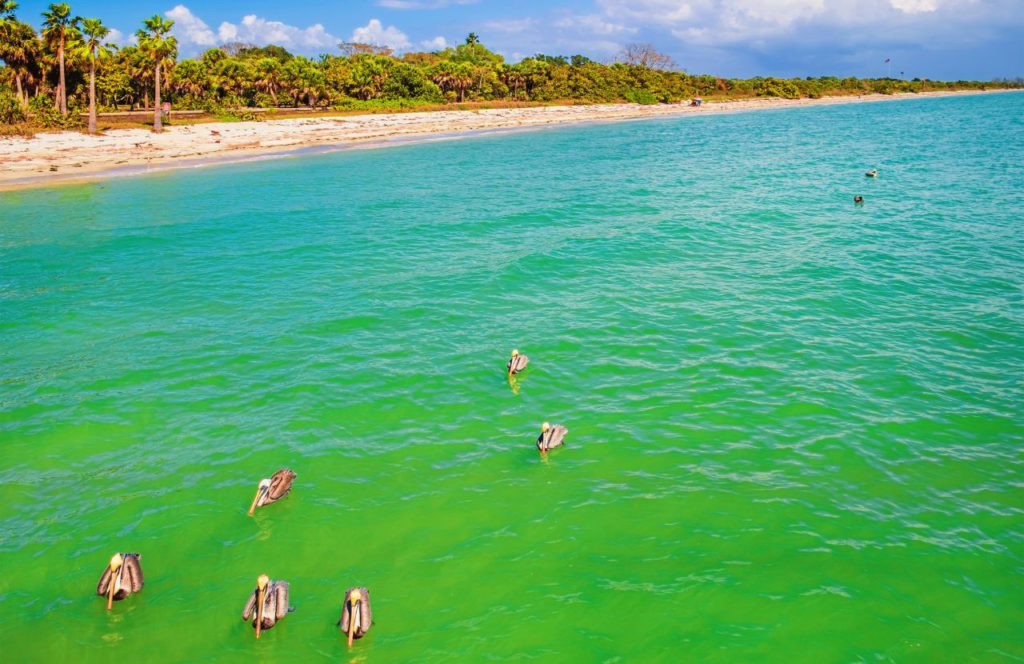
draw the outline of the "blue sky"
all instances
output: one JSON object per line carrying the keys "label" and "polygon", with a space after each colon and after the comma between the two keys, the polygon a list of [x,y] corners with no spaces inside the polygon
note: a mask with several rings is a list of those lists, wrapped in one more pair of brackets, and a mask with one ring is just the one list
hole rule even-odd
{"label": "blue sky", "polygon": [[[601,61],[612,61],[626,42],[649,42],[672,56],[685,71],[730,76],[886,75],[885,58],[892,58],[892,74],[947,79],[983,79],[1024,76],[1024,0],[402,0],[268,1],[195,0],[180,2],[156,0],[75,0],[70,3],[75,14],[101,18],[125,40],[145,18],[159,12],[174,19],[183,56],[226,41],[276,43],[308,55],[337,51],[338,40],[372,41],[404,50],[431,50],[461,41],[470,30],[479,34],[484,43],[513,61],[538,52],[569,55],[580,53]],[[36,24],[48,1],[22,0],[17,16]]]}

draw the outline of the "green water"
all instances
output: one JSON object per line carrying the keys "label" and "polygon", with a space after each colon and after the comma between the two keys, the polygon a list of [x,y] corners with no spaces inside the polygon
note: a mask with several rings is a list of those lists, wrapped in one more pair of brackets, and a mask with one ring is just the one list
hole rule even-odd
{"label": "green water", "polygon": [[[355,662],[1022,661],[1024,646],[1024,94],[1003,94],[575,127],[218,167],[0,195],[0,637],[5,662],[351,661]],[[259,573],[290,581],[295,612],[257,642],[239,613]],[[147,586],[108,614],[93,588],[114,551],[141,551]],[[335,626],[346,587],[369,586],[377,624],[349,654]],[[249,518],[245,512],[258,480],[285,465],[299,474],[291,496]],[[532,443],[544,419],[569,427],[568,445],[543,462]],[[513,346],[532,358],[515,394],[502,373]]]}

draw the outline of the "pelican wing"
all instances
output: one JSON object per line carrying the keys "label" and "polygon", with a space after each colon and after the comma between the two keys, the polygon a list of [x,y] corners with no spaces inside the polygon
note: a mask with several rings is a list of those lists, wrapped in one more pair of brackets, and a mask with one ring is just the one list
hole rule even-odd
{"label": "pelican wing", "polygon": [[245,621],[249,620],[251,615],[255,612],[257,600],[258,600],[258,588],[255,588],[249,597],[242,613],[242,620]]}
{"label": "pelican wing", "polygon": [[271,593],[275,599],[274,614],[277,619],[281,619],[288,613],[289,607],[289,586],[288,582],[282,581],[275,581]]}
{"label": "pelican wing", "polygon": [[104,596],[107,594],[109,584],[111,583],[111,569],[109,565],[105,567],[105,568],[97,585],[97,595]]}
{"label": "pelican wing", "polygon": [[361,590],[363,597],[360,603],[360,617],[361,621],[360,630],[364,635],[369,630],[372,624],[372,614],[368,589],[362,587]]}
{"label": "pelican wing", "polygon": [[122,581],[122,587],[129,592],[136,593],[142,589],[144,583],[144,579],[140,561],[141,555],[136,553],[123,554],[124,561],[125,575]]}
{"label": "pelican wing", "polygon": [[546,432],[541,433],[537,440],[537,447],[542,451],[546,451],[561,446],[564,442],[564,438],[568,431],[563,425],[554,425]]}
{"label": "pelican wing", "polygon": [[279,500],[289,493],[291,489],[293,481],[296,477],[295,473],[289,469],[281,469],[274,473],[271,478],[271,482],[264,503],[270,503]]}
{"label": "pelican wing", "polygon": [[549,431],[548,449],[550,449],[561,446],[564,442],[564,438],[568,432],[567,428],[561,425],[554,425]]}
{"label": "pelican wing", "polygon": [[262,629],[270,629],[276,624],[278,617],[277,612],[278,596],[275,588],[276,582],[272,581],[268,587],[264,600],[262,616]]}

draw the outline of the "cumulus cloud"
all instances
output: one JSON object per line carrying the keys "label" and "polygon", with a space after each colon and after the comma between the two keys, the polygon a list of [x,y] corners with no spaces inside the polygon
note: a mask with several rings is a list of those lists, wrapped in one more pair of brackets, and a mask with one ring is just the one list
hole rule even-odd
{"label": "cumulus cloud", "polygon": [[125,35],[120,31],[115,28],[111,28],[109,33],[107,36],[105,41],[108,43],[118,45],[123,45],[125,42]]}
{"label": "cumulus cloud", "polygon": [[933,12],[937,10],[938,6],[934,0],[890,0],[890,3],[893,8],[905,13],[910,14]]}
{"label": "cumulus cloud", "polygon": [[239,24],[224,22],[218,27],[218,37],[221,42],[231,42],[235,41],[254,44],[261,46],[272,44],[304,50],[322,48],[329,48],[337,44],[339,39],[327,32],[323,25],[318,23],[306,28],[302,28],[252,15],[246,15]]}
{"label": "cumulus cloud", "polygon": [[185,51],[203,49],[229,42],[244,42],[261,46],[275,44],[294,50],[315,52],[335,46],[340,39],[327,32],[323,25],[318,23],[305,28],[298,27],[252,15],[244,16],[239,23],[222,22],[216,32],[205,22],[184,5],[179,4],[164,14],[175,22],[172,31]]}
{"label": "cumulus cloud", "polygon": [[186,45],[193,45],[206,47],[215,45],[217,41],[216,35],[205,22],[193,14],[190,9],[180,4],[165,12],[165,16],[174,21],[172,32],[179,42]]}
{"label": "cumulus cloud", "polygon": [[[670,33],[680,39],[690,39],[706,45],[764,40],[781,42],[788,41],[799,32],[800,42],[818,42],[822,36],[846,29],[848,33],[840,33],[845,39],[866,41],[873,38],[880,43],[908,38],[920,47],[933,43],[938,35],[956,34],[957,20],[979,21],[984,14],[992,21],[1001,14],[1016,15],[1018,24],[1024,13],[1007,10],[1016,0],[841,0],[595,0],[603,19],[625,26]],[[926,24],[930,31],[922,30],[931,15],[943,17],[944,28],[933,23]],[[860,29],[871,34],[858,33]]]}
{"label": "cumulus cloud", "polygon": [[388,47],[396,51],[408,48],[412,44],[406,34],[394,26],[384,27],[379,19],[371,19],[367,25],[354,29],[350,41]]}
{"label": "cumulus cloud", "polygon": [[483,23],[483,27],[487,30],[495,32],[510,34],[516,34],[525,32],[535,27],[537,20],[532,18],[524,18],[522,19],[512,19],[488,21]]}
{"label": "cumulus cloud", "polygon": [[609,21],[599,15],[574,15],[570,14],[556,20],[554,26],[565,29],[576,29],[593,34],[599,35],[632,34],[638,32],[637,28]]}
{"label": "cumulus cloud", "polygon": [[420,42],[420,45],[427,50],[436,51],[445,49],[448,45],[447,40],[442,36],[438,36],[432,39]]}

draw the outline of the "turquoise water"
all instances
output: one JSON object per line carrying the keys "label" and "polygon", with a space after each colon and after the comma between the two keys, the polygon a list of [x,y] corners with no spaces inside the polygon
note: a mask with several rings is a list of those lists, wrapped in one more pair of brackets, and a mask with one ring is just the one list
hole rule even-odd
{"label": "turquoise water", "polygon": [[[192,170],[0,195],[0,635],[6,661],[593,661],[1021,661],[1024,619],[1024,95],[1016,93],[583,126]],[[295,612],[257,641],[239,613],[259,573],[290,581]],[[94,584],[113,551],[141,551],[147,586],[108,614]],[[377,624],[349,653],[335,627],[344,590],[368,585]],[[245,516],[258,480],[285,465],[299,474],[287,500]],[[542,461],[532,443],[544,419],[569,427],[568,445]],[[532,357],[514,392],[502,372],[513,346]]]}

